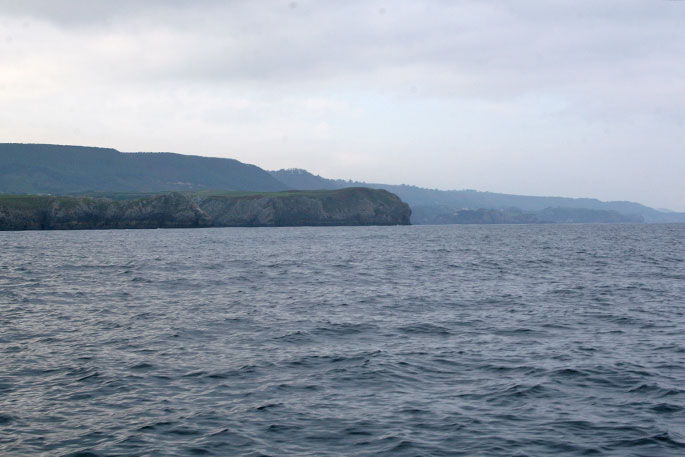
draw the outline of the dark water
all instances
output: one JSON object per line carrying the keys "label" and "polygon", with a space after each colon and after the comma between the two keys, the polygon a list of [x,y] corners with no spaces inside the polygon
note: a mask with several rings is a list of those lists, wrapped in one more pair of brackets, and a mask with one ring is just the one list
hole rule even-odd
{"label": "dark water", "polygon": [[208,455],[337,456],[368,455],[569,456],[574,455],[685,456],[685,225],[586,225],[582,226],[454,226],[430,227],[233,229],[0,233],[0,456]]}

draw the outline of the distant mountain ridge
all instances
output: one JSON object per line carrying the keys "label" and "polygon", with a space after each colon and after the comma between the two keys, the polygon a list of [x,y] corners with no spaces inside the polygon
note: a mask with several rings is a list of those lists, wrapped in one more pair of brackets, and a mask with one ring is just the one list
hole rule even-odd
{"label": "distant mountain ridge", "polygon": [[[526,196],[467,190],[445,190],[429,189],[408,185],[393,185],[329,179],[318,176],[301,169],[282,169],[269,172],[281,182],[293,189],[333,189],[352,186],[363,186],[384,189],[396,194],[413,208],[412,223],[458,223],[455,218],[444,217],[446,213],[462,210],[472,210],[485,209],[507,212],[513,209],[519,211],[542,214],[543,220],[550,222],[603,222],[685,222],[685,213],[659,211],[638,203],[624,201],[604,202],[596,199],[556,197]],[[593,217],[588,213],[578,213],[578,209],[599,211]]]}
{"label": "distant mountain ridge", "polygon": [[245,164],[233,159],[213,158],[167,153],[123,153],[114,149],[93,147],[32,144],[0,143],[0,193],[53,194],[62,195],[67,194],[108,191],[117,192],[129,192],[185,191],[214,189],[256,191],[280,191],[288,188],[264,170],[254,165]]}

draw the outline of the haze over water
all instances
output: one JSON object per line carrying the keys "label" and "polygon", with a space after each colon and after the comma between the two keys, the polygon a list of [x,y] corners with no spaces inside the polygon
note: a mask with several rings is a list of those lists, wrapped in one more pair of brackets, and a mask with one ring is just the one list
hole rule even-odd
{"label": "haze over water", "polygon": [[524,226],[441,226],[167,230],[0,233],[0,454],[4,456],[219,455],[427,455],[537,456],[542,455],[679,456],[685,454],[685,262],[685,225],[532,225]]}

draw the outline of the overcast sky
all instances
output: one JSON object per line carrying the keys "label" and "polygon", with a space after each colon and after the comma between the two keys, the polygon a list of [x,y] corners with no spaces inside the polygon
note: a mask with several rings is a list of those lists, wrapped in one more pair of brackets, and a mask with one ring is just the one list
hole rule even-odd
{"label": "overcast sky", "polygon": [[473,189],[522,194],[595,197],[605,200],[631,200],[658,207],[685,211],[685,1],[650,0],[374,1],[272,1],[0,0],[0,142],[36,142],[114,147],[122,151],[164,151],[233,158],[269,169],[304,168],[322,176],[446,189]]}

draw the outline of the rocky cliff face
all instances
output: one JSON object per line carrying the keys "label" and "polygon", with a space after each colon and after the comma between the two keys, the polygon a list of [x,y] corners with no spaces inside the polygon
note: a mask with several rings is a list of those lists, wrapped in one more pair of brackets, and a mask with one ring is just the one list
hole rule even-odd
{"label": "rocky cliff face", "polygon": [[268,195],[249,195],[241,197],[233,197],[225,195],[215,195],[196,198],[199,207],[206,212],[216,226],[295,226],[308,225],[315,226],[338,225],[409,225],[410,208],[392,193],[364,188],[350,188],[336,191],[296,192]]}
{"label": "rocky cliff face", "polygon": [[0,196],[0,230],[83,229],[166,228],[240,226],[367,225],[395,225],[408,224],[411,212],[408,206],[393,194],[385,191],[362,188],[351,188],[334,191],[300,192],[253,194],[212,193],[198,194],[171,193],[130,200],[115,200],[102,198],[37,196]]}
{"label": "rocky cliff face", "polygon": [[82,197],[12,196],[0,198],[0,229],[7,230],[74,229],[113,229],[202,227],[209,226],[211,222],[205,213],[189,198],[181,194],[167,194],[142,199],[118,201],[105,199]]}

